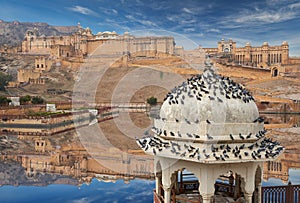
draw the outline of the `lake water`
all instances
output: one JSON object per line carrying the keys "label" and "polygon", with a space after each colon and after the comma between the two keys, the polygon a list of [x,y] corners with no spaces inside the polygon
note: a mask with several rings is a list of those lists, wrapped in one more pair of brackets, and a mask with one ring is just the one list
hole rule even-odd
{"label": "lake water", "polygon": [[93,181],[88,185],[84,184],[79,187],[71,185],[60,185],[56,184],[50,185],[44,187],[26,186],[21,186],[17,187],[13,186],[2,186],[0,190],[0,203],[8,202],[13,203],[13,202],[28,203],[41,203],[39,202],[48,203],[58,202],[63,203],[88,203],[99,202],[103,203],[122,202],[129,202],[134,203],[139,202],[143,203],[148,202],[153,202],[153,189],[155,185],[154,181],[136,179],[127,184],[123,180],[119,180],[114,183],[109,183],[98,181],[97,179],[93,179]]}
{"label": "lake water", "polygon": [[[152,165],[148,163],[149,159],[139,165],[133,157],[122,157],[122,163],[120,167],[126,166],[130,174],[114,173],[108,170],[105,163],[99,163],[100,156],[97,161],[90,159],[86,160],[86,154],[80,150],[75,154],[60,154],[59,158],[53,155],[29,155],[26,157],[3,155],[0,164],[0,203],[7,202],[25,203],[44,202],[90,203],[95,202],[153,202],[153,190],[155,186],[155,181],[149,176]],[[285,129],[276,129],[276,125],[272,130],[274,134],[280,134],[280,137],[287,137],[282,143],[286,148],[284,155],[273,163],[266,163],[265,166],[263,186],[278,185],[286,185],[289,181],[293,184],[300,184],[300,154],[299,143],[300,134],[299,115],[264,115],[268,124],[285,124]],[[113,153],[108,157],[104,157],[103,160],[121,160]]]}

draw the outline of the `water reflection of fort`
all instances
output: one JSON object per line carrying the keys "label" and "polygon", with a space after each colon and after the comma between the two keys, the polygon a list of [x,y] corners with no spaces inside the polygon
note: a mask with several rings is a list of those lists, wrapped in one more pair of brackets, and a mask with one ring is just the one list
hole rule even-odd
{"label": "water reflection of fort", "polygon": [[281,125],[283,127],[289,127],[287,128],[296,127],[300,127],[300,116],[299,116],[292,114],[262,114],[265,119],[265,124]]}
{"label": "water reflection of fort", "polygon": [[287,183],[289,179],[289,169],[300,169],[300,152],[299,145],[291,146],[286,148],[284,154],[275,161],[269,161],[264,164],[264,170],[263,179],[268,180],[269,178],[273,178],[280,179],[285,183]]}
{"label": "water reflection of fort", "polygon": [[[283,138],[282,142],[285,142],[285,151],[282,156],[281,156],[275,161],[269,161],[264,164],[264,170],[263,177],[266,181],[270,178],[274,178],[282,180],[286,184],[289,180],[289,169],[300,169],[300,151],[298,142],[300,134],[297,132],[300,132],[299,130],[295,130],[296,132],[294,139],[289,131],[287,131],[282,133],[281,137]],[[300,116],[291,114],[264,114],[265,122],[266,124],[270,124],[271,128],[278,126],[280,128],[282,127],[288,129],[297,129],[300,125]]]}
{"label": "water reflection of fort", "polygon": [[[71,184],[76,185],[84,183],[90,183],[93,178],[107,182],[113,182],[119,179],[129,181],[137,177],[147,179],[153,179],[153,158],[145,155],[143,159],[132,154],[126,156],[113,154],[109,154],[106,156],[102,156],[103,159],[109,160],[121,168],[126,168],[126,170],[122,173],[114,171],[102,165],[95,159],[91,157],[83,150],[77,150],[63,151],[58,149],[53,151],[48,155],[44,154],[44,153],[32,155],[1,155],[1,162],[9,160],[13,160],[19,163],[24,169],[26,176],[31,179],[35,179],[42,173],[63,175],[63,178],[60,182],[64,184]],[[275,178],[280,179],[285,183],[287,183],[289,179],[289,169],[300,169],[300,149],[295,146],[287,147],[287,148],[284,154],[275,161],[269,161],[264,164],[264,172],[263,176],[264,180],[268,180],[270,178]],[[75,180],[70,181],[70,178],[66,178],[65,176],[70,177]]]}
{"label": "water reflection of fort", "polygon": [[[50,155],[1,155],[1,162],[8,163],[11,167],[11,163],[18,164],[23,167],[23,169],[28,179],[40,181],[41,174],[54,174],[61,176],[61,180],[60,183],[67,184],[79,185],[83,183],[90,183],[93,178],[107,182],[114,182],[119,179],[122,179],[128,182],[134,178],[153,179],[152,170],[153,169],[152,162],[152,158],[147,157],[143,160],[134,159],[134,155],[128,159],[117,159],[111,160],[118,163],[121,168],[123,164],[129,171],[125,173],[116,172],[103,166],[96,160],[79,151],[70,153],[66,152],[55,152]],[[2,178],[7,179],[7,176],[2,177],[0,176],[0,181],[9,185],[18,185],[18,183],[9,183]],[[42,182],[41,181],[39,185],[48,185]],[[2,166],[1,173],[5,173]],[[52,184],[54,182],[49,182],[48,184]],[[70,178],[75,180],[70,181]],[[11,170],[9,167],[7,170]]]}
{"label": "water reflection of fort", "polygon": [[[114,149],[107,149],[105,153],[100,152],[95,160],[88,153],[79,142],[75,143],[67,139],[58,146],[53,145],[53,137],[44,137],[27,138],[23,137],[21,138],[34,142],[34,149],[29,152],[24,151],[22,154],[13,155],[1,153],[0,157],[0,185],[46,185],[55,183],[77,185],[84,183],[89,184],[93,178],[107,182],[114,182],[119,179],[123,179],[126,183],[135,178],[153,179],[153,158],[148,155],[138,155],[127,153],[115,153]],[[7,175],[1,175],[2,174],[7,174],[12,166],[25,175],[23,176],[18,176],[13,179],[9,179]],[[109,161],[110,166],[116,165],[121,170],[115,171],[106,165]],[[107,163],[102,165],[100,159]],[[46,178],[40,176],[45,176],[46,174],[51,176]]]}
{"label": "water reflection of fort", "polygon": [[[74,143],[67,139],[58,147],[54,145],[51,136],[28,138],[22,137],[22,139],[27,139],[33,142],[34,149],[30,152],[24,152],[16,155],[4,154],[0,155],[0,185],[22,185],[26,184],[37,185],[46,185],[56,183],[78,185],[91,182],[94,177],[100,180],[113,182],[119,179],[129,181],[137,177],[147,179],[153,179],[153,157],[148,155],[144,155],[133,153],[119,153],[113,149],[109,149],[99,152],[96,158],[91,157],[87,151],[78,143]],[[289,179],[289,169],[300,169],[300,151],[296,142],[289,146],[285,145],[286,149],[284,154],[275,161],[265,163],[263,177],[266,181],[270,178],[276,178],[281,179],[285,184]],[[9,179],[5,171],[12,171],[12,164],[8,164],[6,168],[1,165],[9,163],[11,161],[22,169],[24,174],[28,180],[18,182],[17,178]],[[285,121],[291,125],[290,127],[294,126],[294,121],[299,124],[299,116],[294,116]],[[267,118],[274,124],[275,121],[282,122],[282,117]],[[107,167],[107,161],[110,166],[118,167],[118,172],[110,169],[114,167]],[[47,176],[47,178],[41,178],[41,176]],[[286,132],[284,136],[289,135]]]}

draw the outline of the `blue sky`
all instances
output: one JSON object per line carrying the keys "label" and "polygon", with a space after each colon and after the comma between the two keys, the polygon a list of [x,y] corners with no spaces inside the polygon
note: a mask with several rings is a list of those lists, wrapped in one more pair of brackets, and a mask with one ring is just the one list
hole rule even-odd
{"label": "blue sky", "polygon": [[248,41],[254,46],[260,46],[264,41],[268,41],[270,45],[279,45],[284,41],[288,41],[290,45],[290,55],[295,56],[300,56],[300,0],[294,0],[195,0],[187,0],[183,1],[175,0],[163,0],[159,1],[147,0],[89,0],[85,1],[71,0],[53,0],[49,1],[39,0],[29,0],[25,1],[17,0],[0,0],[0,19],[7,21],[17,20],[23,22],[27,21],[32,22],[46,22],[52,25],[76,25],[79,21],[83,27],[91,27],[94,33],[107,30],[111,31],[115,31],[122,34],[125,31],[133,32],[137,30],[143,30],[147,29],[156,30],[164,30],[182,35],[187,38],[204,47],[216,47],[219,40],[223,38],[227,39],[231,38],[237,42],[238,46],[244,46]]}
{"label": "blue sky", "polygon": [[125,184],[123,180],[119,180],[114,183],[110,182],[107,183],[96,180],[98,179],[94,179],[90,185],[83,184],[80,188],[72,185],[59,185],[55,184],[42,187],[30,186],[4,186],[0,187],[0,193],[1,197],[0,202],[27,203],[55,203],[59,202],[68,203],[124,203],[149,203],[153,202],[153,190],[155,186],[155,182],[148,180],[141,180],[139,179],[131,180],[129,184]]}

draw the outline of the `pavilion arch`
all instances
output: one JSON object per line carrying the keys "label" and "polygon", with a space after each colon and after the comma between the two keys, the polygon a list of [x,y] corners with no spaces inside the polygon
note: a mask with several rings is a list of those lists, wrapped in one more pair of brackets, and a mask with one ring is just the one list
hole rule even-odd
{"label": "pavilion arch", "polygon": [[162,168],[161,164],[159,160],[155,160],[154,163],[155,169],[154,174],[155,172],[155,175],[162,172]]}
{"label": "pavilion arch", "polygon": [[203,202],[207,202],[211,201],[214,197],[215,193],[215,183],[218,178],[222,175],[227,173],[228,171],[232,171],[235,175],[237,180],[239,180],[238,192],[243,195],[238,196],[238,195],[234,197],[237,198],[244,195],[246,202],[251,202],[254,194],[254,190],[260,187],[261,175],[261,163],[255,162],[230,163],[226,164],[214,164],[196,163],[184,160],[177,160],[171,159],[164,157],[155,157],[155,163],[156,177],[157,183],[156,188],[161,198],[168,202],[172,199],[174,194],[174,190],[178,192],[178,172],[184,169],[190,172],[194,175],[198,182],[198,191],[201,197]]}
{"label": "pavilion arch", "polygon": [[164,190],[162,186],[162,168],[159,160],[155,160],[154,163],[155,170],[154,173],[155,173],[156,185],[155,190],[158,195],[158,199],[159,198],[163,199],[164,195]]}
{"label": "pavilion arch", "polygon": [[262,184],[261,184],[263,176],[262,164],[260,165],[258,165],[256,169],[255,175],[254,186],[255,188],[253,194],[253,202],[261,202],[261,188]]}
{"label": "pavilion arch", "polygon": [[273,67],[271,70],[271,76],[273,77],[277,77],[279,75],[279,71],[277,67]]}

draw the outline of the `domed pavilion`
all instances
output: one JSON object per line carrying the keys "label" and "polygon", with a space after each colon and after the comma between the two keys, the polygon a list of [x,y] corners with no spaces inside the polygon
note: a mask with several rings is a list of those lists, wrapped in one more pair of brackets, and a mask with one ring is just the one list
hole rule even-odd
{"label": "domed pavilion", "polygon": [[[235,174],[234,184],[229,177],[230,184],[240,188],[246,203],[252,203],[254,191],[258,192],[255,201],[260,203],[260,196],[263,162],[276,159],[285,149],[277,142],[265,137],[267,132],[264,128],[263,120],[259,115],[258,109],[250,92],[241,85],[226,77],[216,74],[212,69],[210,62],[206,62],[206,68],[201,75],[194,76],[173,89],[167,94],[158,117],[154,119],[154,125],[152,129],[152,135],[136,140],[145,153],[154,155],[154,162],[156,181],[156,198],[160,197],[165,203],[173,202],[176,195],[192,185],[181,185],[178,179],[182,179],[178,174],[182,174],[183,170],[193,173],[198,181],[197,188],[199,192],[199,201],[205,203],[209,203],[214,199],[217,179],[228,173]],[[229,193],[237,192],[229,188]]]}

